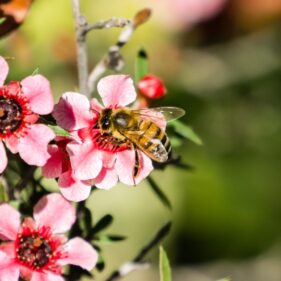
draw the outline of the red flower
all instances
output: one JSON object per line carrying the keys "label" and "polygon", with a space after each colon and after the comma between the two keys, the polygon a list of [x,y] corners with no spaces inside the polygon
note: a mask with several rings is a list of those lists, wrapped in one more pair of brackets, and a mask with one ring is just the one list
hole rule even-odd
{"label": "red flower", "polygon": [[151,99],[155,99],[163,97],[166,93],[166,91],[167,91],[163,82],[159,77],[155,76],[150,74],[151,75],[147,75],[142,78],[138,85],[139,92],[147,98]]}

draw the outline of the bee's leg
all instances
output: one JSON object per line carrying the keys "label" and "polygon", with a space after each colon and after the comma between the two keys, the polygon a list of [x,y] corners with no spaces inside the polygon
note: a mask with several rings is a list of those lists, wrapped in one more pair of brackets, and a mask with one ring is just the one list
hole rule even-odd
{"label": "bee's leg", "polygon": [[140,158],[139,151],[135,145],[133,145],[134,150],[135,154],[135,163],[133,171],[133,175],[134,185],[136,185],[135,178],[136,180],[136,178],[139,174],[141,166],[140,163]]}

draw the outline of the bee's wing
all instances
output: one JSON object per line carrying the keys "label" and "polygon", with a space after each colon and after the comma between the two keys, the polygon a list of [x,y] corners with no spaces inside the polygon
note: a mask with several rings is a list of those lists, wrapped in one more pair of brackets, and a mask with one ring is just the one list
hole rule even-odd
{"label": "bee's wing", "polygon": [[153,120],[159,118],[160,120],[164,118],[167,121],[171,121],[179,118],[185,115],[185,110],[181,108],[175,107],[158,107],[154,108],[147,108],[135,110],[132,110],[133,113],[137,115],[139,115],[146,119],[149,118]]}

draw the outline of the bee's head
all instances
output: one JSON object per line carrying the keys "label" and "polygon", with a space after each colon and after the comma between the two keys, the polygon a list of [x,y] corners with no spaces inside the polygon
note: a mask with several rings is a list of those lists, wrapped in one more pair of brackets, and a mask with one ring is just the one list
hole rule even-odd
{"label": "bee's head", "polygon": [[112,109],[104,109],[101,114],[100,116],[99,123],[99,127],[101,128],[102,132],[106,132],[110,129],[111,125],[111,119]]}

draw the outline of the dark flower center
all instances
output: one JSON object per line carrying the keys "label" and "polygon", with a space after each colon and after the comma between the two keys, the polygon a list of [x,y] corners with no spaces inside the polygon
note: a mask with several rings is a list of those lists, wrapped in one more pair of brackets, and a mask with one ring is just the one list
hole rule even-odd
{"label": "dark flower center", "polygon": [[27,267],[32,270],[39,271],[49,270],[57,274],[61,274],[61,268],[57,261],[62,258],[68,255],[63,251],[62,246],[62,242],[61,238],[52,235],[51,229],[47,226],[43,226],[36,229],[27,225],[23,222],[22,229],[18,234],[15,242],[16,260],[22,265]]}
{"label": "dark flower center", "polygon": [[19,243],[17,249],[17,256],[18,260],[22,262],[25,265],[32,268],[39,269],[40,269],[49,263],[50,258],[52,257],[53,251],[49,243],[44,237],[38,235],[34,235],[32,236],[22,236],[19,241]]}
{"label": "dark flower center", "polygon": [[14,132],[21,126],[22,122],[22,109],[19,103],[15,100],[11,98],[7,98],[2,96],[0,96],[0,134],[8,134],[6,133]]}

